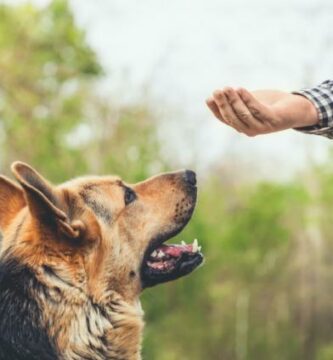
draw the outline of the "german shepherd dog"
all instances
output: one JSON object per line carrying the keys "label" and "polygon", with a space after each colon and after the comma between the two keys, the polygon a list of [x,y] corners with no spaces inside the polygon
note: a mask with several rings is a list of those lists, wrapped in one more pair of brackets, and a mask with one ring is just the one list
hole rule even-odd
{"label": "german shepherd dog", "polygon": [[0,360],[52,360],[56,359],[75,360],[83,359],[90,360],[137,360],[141,358],[141,336],[143,328],[143,314],[138,297],[143,289],[178,278],[193,271],[204,259],[197,244],[165,245],[165,241],[179,233],[192,216],[196,201],[196,177],[194,172],[188,170],[159,175],[134,185],[128,185],[119,178],[111,176],[78,178],[57,186],[53,185],[27,164],[16,162],[11,166],[18,184],[5,177],[0,176],[0,227],[3,235],[0,259]]}

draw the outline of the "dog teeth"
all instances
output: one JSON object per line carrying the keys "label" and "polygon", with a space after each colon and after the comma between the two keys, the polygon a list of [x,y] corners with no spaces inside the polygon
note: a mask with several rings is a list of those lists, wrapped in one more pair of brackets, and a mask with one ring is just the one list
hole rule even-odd
{"label": "dog teeth", "polygon": [[182,246],[186,245],[186,242],[185,241],[181,241],[181,245],[184,245]]}
{"label": "dog teeth", "polygon": [[196,239],[194,239],[194,241],[192,245],[192,250],[194,253],[198,252],[199,248],[198,244],[198,240]]}
{"label": "dog teeth", "polygon": [[151,257],[154,258],[159,258],[159,259],[164,257],[166,255],[162,252],[164,251],[159,250],[155,250],[151,253]]}

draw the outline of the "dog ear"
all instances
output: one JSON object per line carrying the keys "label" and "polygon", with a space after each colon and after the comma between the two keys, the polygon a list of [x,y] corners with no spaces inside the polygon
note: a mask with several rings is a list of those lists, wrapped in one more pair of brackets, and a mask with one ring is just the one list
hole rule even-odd
{"label": "dog ear", "polygon": [[18,213],[26,204],[23,190],[16,184],[5,176],[0,176],[0,229],[4,231]]}
{"label": "dog ear", "polygon": [[17,179],[22,186],[29,209],[34,218],[36,218],[42,226],[50,228],[55,228],[64,235],[70,238],[77,238],[81,236],[85,230],[84,224],[79,220],[70,223],[67,215],[63,209],[65,207],[57,189],[53,186],[35,170],[27,164],[20,162],[16,162],[12,164],[11,169]]}

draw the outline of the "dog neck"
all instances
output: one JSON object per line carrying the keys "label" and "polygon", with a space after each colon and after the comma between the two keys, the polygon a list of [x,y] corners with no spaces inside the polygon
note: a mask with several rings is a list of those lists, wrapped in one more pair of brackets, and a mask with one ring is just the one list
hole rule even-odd
{"label": "dog neck", "polygon": [[143,328],[143,312],[139,300],[132,303],[126,302],[117,292],[109,291],[102,299],[94,300],[87,296],[83,290],[65,282],[60,278],[54,279],[54,274],[43,275],[43,282],[48,289],[51,297],[45,307],[48,309],[47,320],[49,324],[53,321],[53,328],[50,336],[54,338],[62,358],[74,360],[84,358],[97,360],[101,359],[141,360],[141,340]]}
{"label": "dog neck", "polygon": [[81,289],[63,280],[59,277],[40,267],[32,268],[25,265],[11,257],[0,260],[0,311],[1,315],[0,324],[0,359],[10,359],[19,358],[27,358],[38,359],[30,354],[43,354],[43,358],[50,360],[62,359],[67,360],[103,360],[107,359],[122,360],[141,360],[141,338],[143,327],[143,314],[141,308],[136,304],[127,302],[118,294],[111,291],[98,301],[92,299]]}

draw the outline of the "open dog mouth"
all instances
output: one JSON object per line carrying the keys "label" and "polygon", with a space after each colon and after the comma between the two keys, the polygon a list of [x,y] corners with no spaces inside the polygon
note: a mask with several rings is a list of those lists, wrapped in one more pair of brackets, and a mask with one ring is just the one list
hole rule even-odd
{"label": "open dog mouth", "polygon": [[142,278],[144,287],[148,287],[179,278],[190,273],[202,263],[203,259],[203,255],[201,252],[201,246],[199,246],[198,241],[195,239],[192,244],[187,244],[183,241],[182,244],[169,244],[171,245],[162,244],[152,250],[145,258],[142,268]]}
{"label": "open dog mouth", "polygon": [[175,229],[167,233],[161,234],[156,238],[152,240],[144,255],[141,270],[141,279],[143,288],[152,286],[179,278],[190,273],[200,265],[203,261],[203,254],[196,238],[192,244],[186,244],[183,240],[181,244],[165,244],[166,241],[175,236],[182,231],[191,218],[196,204],[197,190],[195,173],[191,171],[185,171],[183,175],[186,195],[176,206],[175,216],[174,220],[177,225]]}

